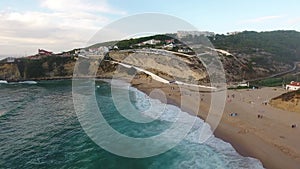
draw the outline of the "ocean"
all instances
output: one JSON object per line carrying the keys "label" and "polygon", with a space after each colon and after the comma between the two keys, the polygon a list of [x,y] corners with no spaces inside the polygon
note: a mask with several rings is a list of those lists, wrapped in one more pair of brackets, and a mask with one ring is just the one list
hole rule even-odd
{"label": "ocean", "polygon": [[[212,136],[205,142],[200,144],[198,141],[200,128],[204,124],[203,120],[197,118],[189,134],[177,145],[173,148],[165,152],[152,157],[142,158],[132,158],[119,156],[105,150],[96,144],[85,132],[81,126],[74,108],[72,96],[72,80],[57,80],[55,81],[41,81],[36,84],[32,83],[18,83],[0,84],[0,168],[24,168],[28,169],[33,168],[80,168],[115,169],[183,169],[187,168],[202,169],[258,169],[263,168],[259,160],[252,158],[240,156],[233,148],[230,144]],[[132,122],[120,115],[114,104],[110,88],[110,83],[98,81],[96,81],[95,93],[97,102],[104,118],[112,128],[121,133],[130,137],[147,138],[158,134],[169,128],[173,122],[172,113],[176,111],[183,113],[180,109],[172,105],[166,105],[157,100],[152,100],[145,94],[134,88],[130,88],[130,95],[132,99],[132,104],[139,110],[146,110],[151,104],[155,104],[154,109],[161,110],[163,106],[168,113],[149,123],[138,123]],[[125,89],[121,87],[116,89],[121,97]],[[152,148],[145,145],[139,151],[146,151]],[[127,109],[126,104],[121,104],[123,110]]]}

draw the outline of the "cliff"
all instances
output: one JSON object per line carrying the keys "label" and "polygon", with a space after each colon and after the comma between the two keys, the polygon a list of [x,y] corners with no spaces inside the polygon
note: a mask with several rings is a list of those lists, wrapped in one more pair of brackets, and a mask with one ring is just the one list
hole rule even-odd
{"label": "cliff", "polygon": [[[101,78],[110,78],[113,76],[126,76],[135,72],[127,68],[118,65],[116,62],[120,62],[147,70],[170,81],[175,80],[196,84],[205,84],[209,83],[209,77],[203,64],[197,57],[188,57],[184,55],[174,54],[169,55],[151,51],[143,50],[136,51],[134,50],[122,50],[118,51],[113,51],[109,52],[108,60],[102,62],[100,58],[89,59],[74,57],[63,57],[55,55],[39,58],[41,59],[19,58],[14,63],[0,62],[0,79],[11,81],[30,80],[56,79],[67,78],[72,78],[74,70],[76,70],[76,76],[95,76]],[[222,51],[218,51],[219,56],[225,70],[227,82],[238,81],[245,79],[250,79],[272,75],[273,71],[269,71],[270,68],[265,68],[261,66],[253,66],[249,64],[249,60],[243,57],[237,57],[231,54],[227,55]],[[276,71],[282,71],[289,68],[283,66],[284,68],[275,64]],[[94,71],[99,64],[99,66],[96,72]]]}
{"label": "cliff", "polygon": [[63,78],[72,76],[73,70],[73,69],[75,62],[72,58],[66,58],[54,56],[50,56],[39,59],[35,59],[35,60],[27,58],[20,58],[15,60],[15,62],[11,63],[6,63],[4,62],[0,63],[0,79],[4,79],[9,81],[32,80],[40,79],[57,78],[61,77]]}
{"label": "cliff", "polygon": [[18,68],[17,64],[9,63],[3,63],[5,64],[0,64],[0,77],[1,79],[5,79],[9,81],[15,80],[22,79],[21,75],[20,74],[19,68]]}

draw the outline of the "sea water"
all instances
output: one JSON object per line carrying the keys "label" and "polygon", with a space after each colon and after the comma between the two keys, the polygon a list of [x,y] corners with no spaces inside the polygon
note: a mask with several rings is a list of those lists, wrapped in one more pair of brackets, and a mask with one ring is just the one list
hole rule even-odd
{"label": "sea water", "polygon": [[[203,120],[197,118],[190,132],[178,145],[166,152],[153,157],[143,158],[133,158],[121,157],[106,151],[100,147],[90,139],[81,127],[74,109],[72,95],[72,82],[69,80],[60,80],[58,81],[42,81],[34,85],[28,84],[0,84],[0,119],[0,168],[87,168],[120,169],[156,169],[160,168],[167,169],[183,169],[187,168],[204,169],[214,169],[218,168],[239,169],[243,168],[256,169],[263,168],[261,162],[257,159],[241,156],[235,151],[231,145],[213,136],[203,143],[199,143],[199,134],[202,125],[206,125]],[[185,113],[175,106],[171,105],[166,105],[157,100],[153,100],[143,93],[134,88],[130,88],[130,94],[132,98],[132,103],[136,108],[142,112],[151,106],[155,109],[161,110],[163,105],[165,113],[158,116],[154,114],[145,114],[156,119],[156,120],[150,123],[138,123],[132,122],[120,115],[113,101],[111,93],[111,84],[97,81],[95,89],[96,97],[99,104],[99,108],[107,121],[115,130],[131,137],[150,137],[158,134],[169,128],[173,122],[177,113]],[[123,90],[129,90],[121,86],[113,91],[119,90],[120,98]],[[140,150],[145,151],[147,146]]]}

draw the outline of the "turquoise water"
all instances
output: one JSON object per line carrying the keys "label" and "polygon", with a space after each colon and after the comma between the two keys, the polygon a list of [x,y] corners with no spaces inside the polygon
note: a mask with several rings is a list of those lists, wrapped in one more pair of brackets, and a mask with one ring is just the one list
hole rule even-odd
{"label": "turquoise water", "polygon": [[[148,168],[155,169],[159,168],[168,169],[172,169],[193,168],[197,169],[234,168],[238,169],[243,168],[262,168],[261,164],[258,160],[241,156],[237,154],[231,145],[213,137],[203,144],[198,143],[195,135],[190,134],[174,148],[162,154],[153,157],[138,159],[117,156],[102,149],[90,139],[82,129],[74,110],[72,96],[72,82],[67,80],[60,81],[44,81],[37,84],[0,84],[0,168],[82,168],[125,169],[141,169]],[[166,117],[152,122],[148,124],[139,124],[129,121],[119,114],[112,101],[110,90],[110,84],[102,82],[97,82],[96,95],[99,106],[107,122],[116,130],[126,135],[143,138],[153,136],[167,129],[173,123]],[[136,91],[132,91],[131,96],[135,98],[132,102],[139,108],[144,108],[149,106],[143,93]],[[192,130],[195,131],[203,124],[202,120],[198,120]],[[181,111],[173,106],[169,106],[169,111]],[[120,88],[120,93],[125,89]],[[160,103],[157,100],[158,108]]]}

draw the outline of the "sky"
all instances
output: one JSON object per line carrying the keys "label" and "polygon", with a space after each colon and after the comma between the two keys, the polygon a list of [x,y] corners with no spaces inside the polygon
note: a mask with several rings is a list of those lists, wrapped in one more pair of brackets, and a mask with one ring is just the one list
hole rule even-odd
{"label": "sky", "polygon": [[300,0],[294,0],[281,1],[277,0],[268,1],[256,0],[247,1],[239,0],[192,0],[191,1],[167,0],[84,0],[0,0],[0,56],[26,56],[36,54],[39,48],[57,52],[65,51],[80,47],[85,47],[89,39],[99,30],[105,26],[122,18],[136,14],[147,13],[151,12],[171,15],[187,21],[194,26],[200,31],[210,31],[225,34],[228,32],[249,30],[256,31],[289,30],[293,30],[300,31]]}

